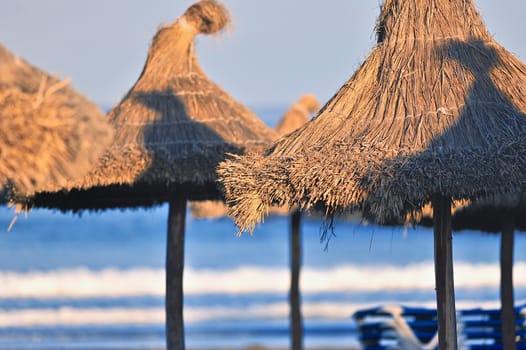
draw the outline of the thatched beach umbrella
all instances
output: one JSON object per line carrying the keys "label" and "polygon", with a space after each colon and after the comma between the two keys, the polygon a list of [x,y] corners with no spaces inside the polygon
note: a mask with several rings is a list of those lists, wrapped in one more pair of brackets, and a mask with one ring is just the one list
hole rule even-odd
{"label": "thatched beach umbrella", "polygon": [[[269,215],[286,215],[290,213],[290,256],[291,270],[289,296],[290,308],[291,306],[290,317],[291,323],[290,328],[292,344],[291,349],[297,350],[303,348],[303,325],[301,313],[300,287],[299,282],[301,263],[301,236],[300,232],[301,220],[301,213],[299,209],[295,208],[291,211],[285,207],[274,207],[269,210]],[[313,113],[317,112],[320,107],[320,103],[314,95],[310,94],[305,94],[297,101],[290,106],[281,119],[275,129],[279,137],[283,136],[295,130],[310,120]],[[192,216],[199,218],[215,218],[227,215],[227,208],[223,201],[203,201],[199,202],[192,202],[190,206],[191,210]]]}
{"label": "thatched beach umbrella", "polygon": [[[291,350],[299,350],[303,348],[303,324],[301,312],[301,306],[300,287],[299,283],[302,258],[301,230],[301,213],[300,209],[296,207],[290,212],[290,258],[291,270],[289,296],[290,308],[290,316]],[[320,108],[320,104],[315,96],[310,94],[306,94],[290,107],[278,124],[276,130],[280,136],[287,135],[302,126],[309,121],[312,114],[317,112]]]}
{"label": "thatched beach umbrella", "polygon": [[[301,236],[300,232],[301,220],[301,213],[299,209],[295,207],[292,211],[285,207],[274,207],[269,209],[269,215],[286,215],[290,213],[290,256],[291,272],[290,279],[289,300],[291,309],[290,314],[291,349],[297,350],[303,348],[303,325],[301,313],[301,305],[299,281],[301,264]],[[278,136],[283,136],[295,130],[309,121],[312,115],[319,110],[320,104],[316,97],[311,94],[305,94],[292,104],[280,120],[275,129]],[[215,218],[227,215],[227,208],[223,201],[202,201],[200,202],[191,202],[190,207],[192,216],[199,218]]]}
{"label": "thatched beach umbrella", "polygon": [[494,41],[486,29],[471,0],[385,0],[377,26],[377,45],[363,64],[311,122],[278,142],[261,157],[239,157],[223,164],[220,173],[232,211],[241,229],[250,230],[270,205],[297,204],[306,209],[320,203],[333,211],[343,208],[362,210],[369,217],[380,223],[403,221],[408,213],[417,212],[429,201],[434,207],[435,265],[440,348],[456,349],[456,333],[450,215],[452,199],[490,198],[506,193],[521,191],[526,183],[526,81],[526,66]]}
{"label": "thatched beach umbrella", "polygon": [[8,182],[16,195],[30,195],[36,191],[66,184],[66,181],[84,176],[95,163],[111,141],[113,133],[102,112],[98,107],[72,88],[66,79],[62,81],[40,70],[14,54],[0,44],[0,186],[4,187]]}
{"label": "thatched beach umbrella", "polygon": [[227,10],[214,0],[202,0],[189,7],[181,18],[157,32],[151,44],[143,71],[136,83],[121,101],[109,112],[109,119],[116,129],[115,140],[96,168],[81,181],[69,183],[67,188],[56,193],[43,193],[33,198],[34,205],[71,210],[143,207],[169,202],[169,210],[166,267],[166,332],[168,349],[184,349],[183,300],[182,280],[184,261],[184,236],[186,205],[188,200],[221,199],[215,168],[227,153],[240,153],[247,149],[262,147],[275,139],[275,133],[264,125],[256,116],[209,79],[201,69],[194,52],[194,39],[197,34],[212,34],[221,30],[230,22]]}
{"label": "thatched beach umbrella", "polygon": [[478,230],[490,233],[500,233],[500,292],[501,306],[502,340],[503,349],[511,350],[516,349],[515,311],[514,298],[513,272],[514,235],[515,228],[522,231],[526,230],[526,210],[524,200],[515,194],[496,200],[487,201],[481,200],[463,207],[452,213],[452,226],[453,230]]}
{"label": "thatched beach umbrella", "polygon": [[[520,195],[511,194],[498,199],[470,201],[459,201],[453,202],[451,224],[453,231],[476,230],[491,233],[501,233],[500,242],[500,287],[502,338],[503,349],[516,350],[515,310],[514,303],[513,268],[514,239],[515,229],[526,231],[525,204]],[[425,206],[422,211],[422,217],[419,221],[420,226],[433,226],[433,215],[432,208]]]}

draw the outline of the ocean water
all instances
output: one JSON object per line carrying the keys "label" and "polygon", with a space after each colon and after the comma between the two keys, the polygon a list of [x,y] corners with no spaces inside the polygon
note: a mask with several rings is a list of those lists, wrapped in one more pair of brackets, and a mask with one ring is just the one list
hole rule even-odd
{"label": "ocean water", "polygon": [[[35,210],[18,219],[10,232],[5,231],[14,215],[12,209],[0,208],[0,349],[160,349],[164,343],[164,269],[167,205],[148,210],[115,210],[78,216],[45,210]],[[289,256],[288,217],[270,217],[251,235],[236,236],[237,230],[231,219],[197,220],[188,215],[184,280],[186,339],[187,347],[222,346],[239,349],[250,345],[288,346],[288,306]],[[328,243],[320,241],[321,220],[305,218],[302,223],[303,237],[303,262],[301,278],[302,308],[305,325],[305,346],[358,346],[356,329],[350,316],[356,309],[384,304],[398,304],[435,307],[432,230],[422,228],[388,228],[349,222],[336,222],[335,234]],[[457,308],[499,307],[499,236],[466,230],[453,236]],[[515,250],[515,291],[517,303],[526,301],[526,235],[517,232]]]}

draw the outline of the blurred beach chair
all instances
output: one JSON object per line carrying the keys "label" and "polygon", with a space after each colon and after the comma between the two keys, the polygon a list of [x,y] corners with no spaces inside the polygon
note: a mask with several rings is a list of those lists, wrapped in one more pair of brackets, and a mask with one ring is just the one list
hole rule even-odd
{"label": "blurred beach chair", "polygon": [[[477,350],[502,350],[501,337],[501,313],[500,309],[482,309],[478,308],[474,309],[461,310],[459,313],[462,324],[462,334],[465,341],[469,346],[468,349]],[[515,323],[516,327],[515,331],[517,347],[517,350],[526,350],[526,303],[515,307]]]}
{"label": "blurred beach chair", "polygon": [[[431,350],[438,349],[437,316],[437,309],[432,309],[398,306],[382,306],[357,311],[352,316],[358,327],[359,339],[363,350]],[[503,350],[501,342],[501,332],[500,309],[477,309],[458,310],[458,341],[459,349],[474,350]],[[526,350],[526,304],[515,307],[517,350]]]}
{"label": "blurred beach chair", "polygon": [[415,308],[399,306],[385,306],[361,310],[354,313],[352,317],[357,323],[359,335],[359,339],[363,350],[392,350],[396,349],[411,350],[436,349],[438,344],[436,314],[436,310],[421,308]]}

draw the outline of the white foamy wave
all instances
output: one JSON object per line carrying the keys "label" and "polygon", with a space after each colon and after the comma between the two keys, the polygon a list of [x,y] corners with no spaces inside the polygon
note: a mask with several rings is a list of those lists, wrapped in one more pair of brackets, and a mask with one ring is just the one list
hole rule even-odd
{"label": "white foamy wave", "polygon": [[131,269],[123,270],[110,268],[98,271],[90,270],[86,268],[71,268],[66,269],[47,271],[37,271],[24,273],[0,272],[0,285],[4,286],[0,291],[0,298],[27,298],[31,297],[38,298],[99,297],[149,295],[164,295],[164,269]]}
{"label": "white foamy wave", "polygon": [[[165,312],[163,308],[79,308],[63,307],[56,309],[29,309],[6,311],[0,312],[0,327],[54,326],[107,325],[133,325],[164,324],[165,318]],[[224,307],[220,306],[194,307],[186,307],[184,311],[185,324],[210,321],[225,321],[286,319],[290,313],[289,305],[284,302],[265,304],[258,304],[242,307]],[[338,320],[349,319],[350,315],[360,309],[384,305],[393,304],[391,300],[379,300],[374,303],[339,303],[335,302],[303,303],[302,308],[302,314],[305,319],[325,319]],[[457,309],[465,309],[479,307],[489,309],[498,307],[498,301],[457,301]],[[404,305],[431,308],[436,308],[435,300],[428,301],[421,301],[416,304],[404,303]]]}
{"label": "white foamy wave", "polygon": [[8,311],[2,311],[0,314],[0,327],[44,326],[68,326],[91,325],[115,325],[124,324],[128,325],[143,324],[159,324],[163,323],[165,318],[164,309],[158,308],[131,309],[123,308],[93,308],[83,309],[77,308],[63,307],[58,309],[28,309]]}
{"label": "white foamy wave", "polygon": [[[304,268],[301,273],[301,292],[368,292],[389,290],[394,291],[418,291],[434,289],[434,266],[432,262],[402,266],[388,266],[384,265],[372,266],[349,265],[339,266],[329,269]],[[288,290],[289,282],[289,269],[272,269],[245,267],[233,270],[221,272],[210,270],[191,271],[186,276],[186,292],[198,294],[204,291],[211,293],[244,293],[267,292],[283,292]],[[456,288],[473,289],[498,287],[500,279],[500,269],[498,264],[481,264],[457,263],[454,269]],[[526,262],[520,262],[515,265],[514,272],[515,279],[514,283],[515,287],[526,287]]]}
{"label": "white foamy wave", "polygon": [[[107,269],[95,271],[84,268],[73,268],[60,270],[21,273],[9,272],[0,272],[0,298],[78,298],[97,297],[164,296],[164,269]],[[432,262],[402,266],[392,266],[380,265],[376,266],[344,265],[326,269],[304,268],[301,273],[301,290],[305,293],[355,292],[394,291],[422,291],[434,289],[434,268]],[[285,268],[242,267],[229,270],[213,270],[186,268],[184,276],[185,293],[189,295],[209,294],[213,293],[226,294],[285,293],[289,287],[289,270]],[[500,277],[499,264],[473,264],[458,262],[454,269],[456,289],[469,289],[498,288]],[[526,288],[526,262],[517,262],[514,269],[514,283],[516,288]]]}

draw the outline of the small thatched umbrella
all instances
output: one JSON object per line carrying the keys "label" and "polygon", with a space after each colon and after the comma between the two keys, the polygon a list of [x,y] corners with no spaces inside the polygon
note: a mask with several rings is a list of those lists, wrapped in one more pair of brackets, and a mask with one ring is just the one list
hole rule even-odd
{"label": "small thatched umbrella", "polygon": [[[302,258],[301,239],[301,212],[299,208],[293,208],[290,217],[290,256],[291,270],[289,296],[289,300],[291,309],[290,316],[291,323],[290,327],[291,337],[291,350],[299,350],[303,348],[303,325],[301,311],[300,287],[299,283]],[[306,94],[299,99],[296,103],[292,105],[277,125],[276,130],[280,136],[287,135],[302,126],[309,121],[312,114],[317,112],[320,108],[320,104],[315,96],[310,94]]]}
{"label": "small thatched umbrella", "polygon": [[116,105],[109,114],[109,119],[116,129],[115,140],[97,167],[81,181],[70,183],[64,192],[38,194],[33,200],[34,205],[71,210],[142,207],[169,202],[168,235],[166,266],[166,333],[168,349],[184,349],[183,298],[182,278],[183,274],[185,217],[187,200],[221,199],[215,168],[228,152],[240,153],[247,149],[262,147],[275,139],[275,133],[244,106],[236,101],[206,76],[199,65],[194,52],[194,39],[197,34],[211,34],[222,30],[229,22],[229,15],[225,8],[213,0],[202,0],[189,7],[183,15],[172,24],[160,29],[153,39],[144,68],[138,80],[121,102]]}
{"label": "small thatched umbrella", "polygon": [[[287,215],[290,211],[290,224],[291,228],[290,233],[290,248],[291,280],[289,292],[289,298],[291,309],[290,315],[291,325],[290,329],[292,344],[291,349],[297,350],[303,348],[303,327],[302,323],[299,281],[301,262],[301,236],[300,232],[301,218],[301,212],[297,207],[291,211],[285,207],[274,207],[269,210],[269,215]],[[308,122],[313,113],[317,112],[320,108],[320,104],[315,96],[311,94],[305,94],[297,101],[290,106],[281,119],[275,129],[279,137],[283,136],[293,131]],[[199,218],[215,218],[227,215],[227,208],[223,201],[202,201],[200,202],[192,202],[190,206],[192,216]]]}
{"label": "small thatched umbrella", "polygon": [[277,143],[261,157],[241,157],[225,163],[219,168],[233,215],[242,229],[250,230],[270,205],[298,204],[305,209],[321,203],[333,211],[344,208],[361,210],[379,223],[403,221],[408,213],[420,211],[425,204],[431,201],[434,209],[435,265],[440,348],[456,349],[456,325],[451,237],[451,199],[491,198],[505,193],[521,191],[526,183],[526,98],[526,66],[494,41],[486,29],[471,0],[385,0],[377,26],[377,45],[363,64],[311,122]]}
{"label": "small thatched umbrella", "polygon": [[[301,218],[301,214],[300,209],[296,208],[292,210],[290,217],[290,242],[291,284],[290,282],[289,297],[291,309],[290,315],[291,323],[290,329],[292,342],[291,349],[297,350],[302,348],[303,334],[299,280],[301,264],[301,236],[300,232]],[[276,131],[279,136],[283,136],[293,131],[308,122],[313,113],[317,112],[320,108],[320,104],[315,96],[311,94],[305,94],[299,100],[292,104],[283,116],[276,127]],[[192,202],[190,207],[192,215],[199,218],[210,218],[219,217],[227,215],[227,208],[222,201],[204,201],[200,202]],[[274,207],[269,210],[269,215],[286,215],[291,211],[285,207]]]}
{"label": "small thatched umbrella", "polygon": [[113,133],[99,108],[69,86],[68,81],[62,81],[38,69],[0,45],[0,186],[4,187],[8,183],[12,184],[15,195],[30,195],[36,191],[66,184],[66,181],[84,176],[95,163],[111,141]]}

